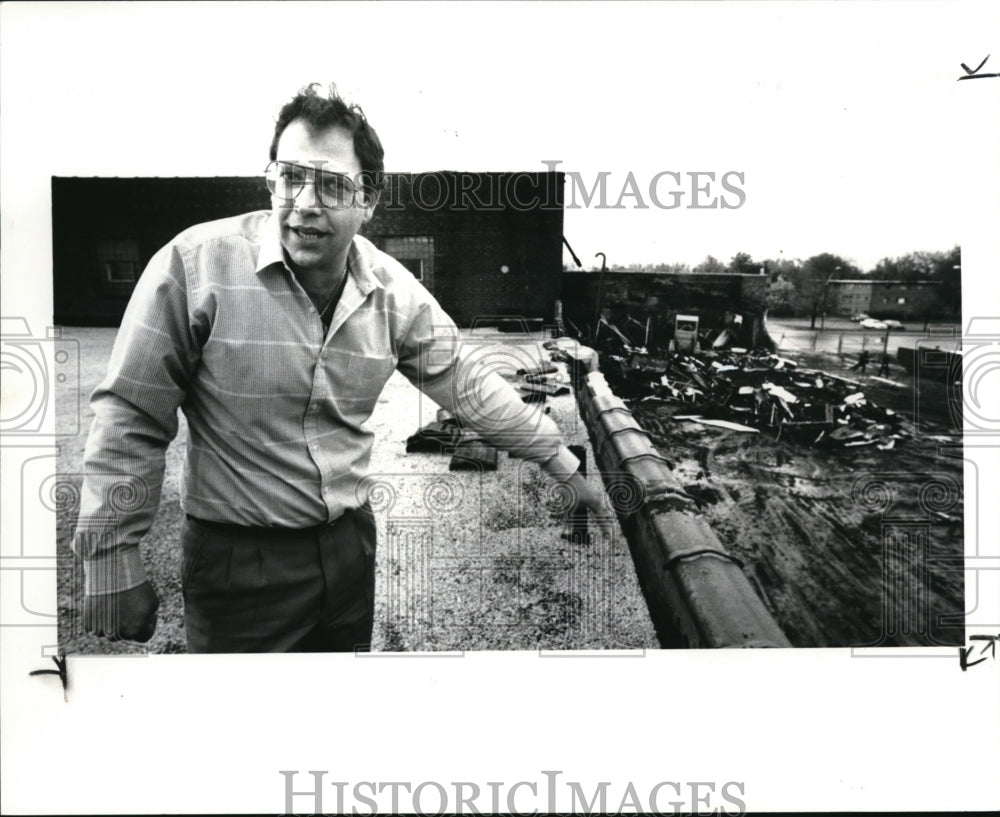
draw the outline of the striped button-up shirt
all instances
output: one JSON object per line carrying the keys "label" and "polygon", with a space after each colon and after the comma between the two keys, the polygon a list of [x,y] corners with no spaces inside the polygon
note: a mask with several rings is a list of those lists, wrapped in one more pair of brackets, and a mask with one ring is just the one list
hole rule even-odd
{"label": "striped button-up shirt", "polygon": [[349,276],[326,333],[315,307],[284,261],[275,220],[265,211],[187,229],[152,258],[136,287],[115,342],[107,376],[90,397],[95,417],[84,455],[84,479],[74,549],[84,559],[87,594],[102,594],[136,587],[146,579],[137,544],[150,527],[159,504],[167,447],[178,431],[178,407],[185,413],[189,431],[181,490],[183,510],[204,519],[251,526],[307,527],[332,521],[366,500],[362,486],[370,458],[373,434],[364,427],[388,378],[396,368],[439,405],[514,456],[537,462],[555,479],[567,479],[579,463],[563,444],[555,424],[536,407],[525,405],[511,386],[483,362],[481,350],[462,341],[455,325],[428,291],[403,266],[357,235],[349,251]]}

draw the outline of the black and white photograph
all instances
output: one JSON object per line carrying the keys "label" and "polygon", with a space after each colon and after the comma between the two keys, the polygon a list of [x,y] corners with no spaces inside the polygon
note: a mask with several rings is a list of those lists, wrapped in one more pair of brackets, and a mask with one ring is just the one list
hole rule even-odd
{"label": "black and white photograph", "polygon": [[[997,807],[997,787],[979,786],[1000,759],[996,642],[1000,637],[1000,556],[993,503],[997,482],[1000,219],[1000,12],[980,3],[81,3],[10,3],[0,7],[3,342],[3,705],[4,813],[487,813],[516,812],[711,813]],[[65,782],[49,786],[41,763]]]}

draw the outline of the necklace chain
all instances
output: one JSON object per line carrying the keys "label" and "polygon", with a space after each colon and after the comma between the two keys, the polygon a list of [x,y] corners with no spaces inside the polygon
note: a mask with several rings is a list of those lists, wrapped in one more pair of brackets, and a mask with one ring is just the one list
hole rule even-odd
{"label": "necklace chain", "polygon": [[329,310],[335,299],[338,293],[340,287],[338,286],[331,295],[328,301],[319,314],[321,321],[325,319],[327,311]]}
{"label": "necklace chain", "polygon": [[326,323],[326,316],[327,312],[337,299],[345,285],[349,269],[349,263],[345,268],[344,272],[340,281],[334,290],[326,304],[319,313],[320,320],[324,323]]}

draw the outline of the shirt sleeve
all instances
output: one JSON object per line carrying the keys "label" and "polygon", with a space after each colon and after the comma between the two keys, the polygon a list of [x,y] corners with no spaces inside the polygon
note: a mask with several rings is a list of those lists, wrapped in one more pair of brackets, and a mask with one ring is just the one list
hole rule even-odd
{"label": "shirt sleeve", "polygon": [[564,444],[558,426],[535,404],[525,404],[515,389],[495,370],[504,365],[505,350],[495,344],[483,345],[461,337],[456,325],[430,294],[426,292],[425,299],[416,309],[416,313],[399,345],[399,370],[416,386],[437,403],[456,416],[462,425],[473,430],[514,457],[537,463],[554,479],[564,481],[577,471],[579,461]]}
{"label": "shirt sleeve", "polygon": [[178,430],[177,413],[198,360],[200,347],[189,313],[188,282],[180,251],[168,245],[153,257],[137,284],[116,337],[107,374],[89,399],[95,416],[85,448],[79,516],[72,543],[73,551],[83,559],[86,595],[101,595],[137,587],[146,577],[138,545],[151,526],[159,504],[165,466],[165,451]]}

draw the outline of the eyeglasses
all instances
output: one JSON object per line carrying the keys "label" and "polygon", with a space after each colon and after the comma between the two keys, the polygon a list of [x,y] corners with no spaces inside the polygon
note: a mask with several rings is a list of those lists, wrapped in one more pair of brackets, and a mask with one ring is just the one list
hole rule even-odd
{"label": "eyeglasses", "polygon": [[346,209],[354,206],[367,207],[374,203],[375,191],[355,184],[349,176],[283,161],[272,161],[265,170],[265,181],[268,189],[272,196],[286,200],[289,206],[311,180],[321,205],[327,208]]}

